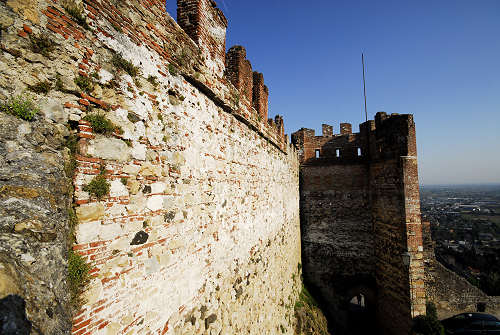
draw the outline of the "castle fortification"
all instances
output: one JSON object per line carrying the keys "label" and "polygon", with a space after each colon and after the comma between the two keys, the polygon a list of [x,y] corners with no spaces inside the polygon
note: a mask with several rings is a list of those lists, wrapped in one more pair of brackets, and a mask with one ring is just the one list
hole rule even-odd
{"label": "castle fortification", "polygon": [[[178,0],[178,24],[166,13],[164,0],[87,0],[83,1],[47,0],[0,1],[1,28],[0,97],[3,102],[14,96],[29,97],[40,110],[31,123],[0,112],[0,190],[0,299],[9,297],[18,302],[18,308],[31,323],[34,334],[263,334],[294,333],[294,307],[301,289],[298,156],[284,135],[283,118],[268,119],[267,91],[262,74],[253,71],[242,46],[225,51],[226,18],[211,0]],[[83,304],[72,317],[66,268],[68,245],[90,265],[90,280],[82,294]],[[103,134],[88,115],[100,115],[114,125]],[[92,193],[92,182],[105,179],[110,191],[100,196]],[[36,90],[45,84],[46,91]]]}
{"label": "castle fortification", "polygon": [[[377,324],[382,334],[408,334],[411,326],[411,318],[425,313],[425,299],[422,234],[421,226],[415,132],[415,125],[411,115],[377,113],[375,120],[360,124],[360,133],[352,133],[352,124],[340,123],[340,134],[335,134],[331,125],[322,125],[323,136],[316,136],[313,129],[301,129],[292,135],[292,142],[298,146],[301,166],[301,231],[305,280],[323,297],[328,313],[340,331],[347,334],[357,322],[352,320],[350,300],[361,294],[365,302],[365,321]],[[408,265],[403,262],[403,255],[412,256]]]}
{"label": "castle fortification", "polygon": [[[282,116],[268,117],[268,91],[263,74],[254,70],[242,45],[226,49],[227,19],[212,0],[178,0],[178,24],[166,13],[164,0],[0,0],[0,301],[0,316],[18,324],[18,330],[35,334],[303,334],[325,334],[324,323],[300,319],[302,273],[322,297],[340,333],[349,319],[349,299],[362,293],[367,308],[383,334],[406,334],[412,317],[425,312],[424,272],[414,125],[412,116],[377,114],[375,120],[360,124],[360,133],[354,134],[349,123],[340,124],[340,135],[324,124],[322,136],[303,128],[293,135],[293,145],[287,141]],[[82,263],[90,265],[88,281],[75,286],[72,280],[84,267]],[[404,265],[402,255],[412,258]]]}

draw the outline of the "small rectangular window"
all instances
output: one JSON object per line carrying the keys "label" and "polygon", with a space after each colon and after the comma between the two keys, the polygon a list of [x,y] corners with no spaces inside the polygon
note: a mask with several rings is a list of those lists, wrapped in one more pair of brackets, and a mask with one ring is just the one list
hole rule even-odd
{"label": "small rectangular window", "polygon": [[316,149],[315,152],[315,158],[319,158],[320,156],[320,149]]}
{"label": "small rectangular window", "polygon": [[357,154],[358,156],[362,156],[362,152],[361,148],[357,148]]}
{"label": "small rectangular window", "polygon": [[340,149],[336,149],[336,157],[339,158],[340,156]]}

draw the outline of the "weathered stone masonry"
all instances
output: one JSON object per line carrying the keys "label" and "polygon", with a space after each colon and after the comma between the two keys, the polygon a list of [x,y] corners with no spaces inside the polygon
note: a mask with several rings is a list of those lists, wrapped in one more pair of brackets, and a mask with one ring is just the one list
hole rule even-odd
{"label": "weathered stone masonry", "polygon": [[437,309],[438,317],[441,319],[449,317],[460,313],[477,311],[480,304],[485,307],[485,312],[500,317],[500,296],[489,296],[475,286],[471,284],[465,279],[447,268],[436,259],[434,251],[434,243],[431,238],[431,230],[429,222],[423,222],[422,225],[424,249],[425,279],[426,299],[434,303]]}
{"label": "weathered stone masonry", "polygon": [[[0,238],[32,243],[28,249],[14,250],[2,248],[1,275],[22,286],[3,289],[0,299],[9,294],[17,294],[25,299],[27,316],[37,330],[45,334],[71,333],[76,334],[269,334],[293,331],[293,306],[300,290],[300,259],[298,161],[296,153],[285,138],[282,117],[267,120],[267,91],[261,74],[254,74],[248,61],[240,76],[222,75],[240,72],[240,61],[232,62],[225,54],[225,32],[227,21],[211,0],[183,0],[178,2],[179,25],[165,12],[164,1],[139,0],[129,1],[97,0],[80,2],[47,0],[9,1],[0,3],[2,17],[0,94],[2,99],[22,93],[29,86],[45,80],[54,83],[58,77],[64,89],[52,89],[47,95],[31,94],[42,111],[34,123],[16,120],[26,137],[31,135],[28,127],[46,125],[58,140],[41,150],[55,153],[42,155],[26,169],[28,175],[54,161],[53,181],[44,184],[44,188],[54,189],[64,179],[63,165],[69,159],[61,144],[70,131],[64,126],[69,123],[79,138],[73,202],[79,222],[73,248],[91,264],[92,279],[84,295],[86,302],[70,323],[68,301],[65,291],[65,259],[69,216],[66,207],[72,193],[62,194],[61,208],[54,207],[60,217],[54,239],[33,242],[9,227],[19,223],[20,217],[5,222]],[[0,185],[13,191],[2,194],[2,211],[11,211],[13,200],[21,204],[20,215],[37,201],[43,201],[44,193],[16,192],[21,185],[8,170]],[[97,134],[83,116],[97,112],[102,113],[118,127],[112,135]],[[99,200],[84,191],[84,186],[101,173],[111,185],[110,194]],[[23,268],[37,269],[45,264],[48,278],[31,286],[17,278]],[[32,51],[31,39],[44,33],[55,45],[48,56]],[[86,30],[72,19],[62,8],[72,2],[82,9],[90,28]],[[139,68],[140,74],[134,78],[110,62],[116,53]],[[22,145],[25,139],[1,133],[2,151]],[[73,80],[79,76],[94,81],[92,89],[83,93]],[[52,224],[48,218],[40,217],[41,227]],[[37,257],[55,260],[49,266]],[[54,290],[52,296],[41,289],[46,286]],[[13,169],[12,156],[4,162]],[[37,229],[27,227],[26,234]],[[45,251],[37,255],[33,248]]]}
{"label": "weathered stone masonry", "polygon": [[[423,272],[414,125],[412,116],[377,114],[376,120],[362,124],[360,134],[352,134],[351,124],[340,124],[340,135],[334,135],[332,126],[324,125],[321,138],[305,128],[293,135],[298,151],[286,141],[282,116],[268,119],[268,90],[261,73],[254,71],[242,46],[234,46],[225,54],[226,18],[211,0],[178,0],[178,24],[166,13],[163,0],[9,0],[0,2],[0,99],[30,95],[42,112],[31,123],[0,114],[0,298],[21,296],[34,334],[272,334],[293,332],[293,308],[300,289],[301,260],[299,222],[299,159],[302,164],[302,236],[305,276],[324,296],[340,327],[348,316],[344,309],[347,299],[362,291],[384,334],[402,334],[408,331],[410,317],[424,312]],[[65,272],[71,205],[78,216],[74,249],[91,264],[91,281],[84,294],[86,302],[71,320]],[[100,112],[116,126],[113,134],[97,134],[84,116]],[[98,200],[83,189],[99,174],[110,183],[110,194]],[[66,167],[71,163],[69,150],[62,146],[73,135],[78,137],[75,175],[71,183]],[[48,93],[28,93],[27,89],[47,80],[52,85]],[[67,13],[68,4],[81,10],[89,28]],[[33,46],[40,37],[48,38],[50,47],[42,53]],[[400,255],[407,250],[413,257],[408,270],[403,266]],[[74,80],[92,83],[85,89]],[[136,66],[140,73],[135,76],[129,65]]]}
{"label": "weathered stone masonry", "polygon": [[[361,292],[365,297],[368,309],[376,320],[381,334],[407,334],[411,325],[411,317],[425,313],[425,296],[423,278],[422,245],[415,136],[415,126],[411,115],[388,115],[378,112],[374,121],[369,121],[360,125],[360,133],[353,134],[351,125],[346,123],[340,124],[340,134],[334,135],[332,126],[323,125],[323,136],[315,136],[314,130],[302,129],[292,135],[292,141],[298,146],[301,165],[301,217],[304,270],[305,279],[316,288],[324,299],[329,309],[329,313],[340,331],[346,332],[345,326],[349,323],[349,300]],[[409,268],[404,265],[401,255],[407,251],[412,256]]]}

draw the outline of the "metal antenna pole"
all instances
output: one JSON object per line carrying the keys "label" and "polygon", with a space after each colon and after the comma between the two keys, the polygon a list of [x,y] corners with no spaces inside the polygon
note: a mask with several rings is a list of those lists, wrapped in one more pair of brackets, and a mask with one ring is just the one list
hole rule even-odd
{"label": "metal antenna pole", "polygon": [[362,52],[362,58],[363,76],[363,84],[364,96],[365,114],[365,121],[368,121],[367,112],[367,108],[366,93],[365,76],[364,56]]}

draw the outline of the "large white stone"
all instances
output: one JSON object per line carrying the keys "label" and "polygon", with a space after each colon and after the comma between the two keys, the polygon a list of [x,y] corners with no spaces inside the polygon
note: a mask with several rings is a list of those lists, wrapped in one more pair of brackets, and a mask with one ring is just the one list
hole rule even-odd
{"label": "large white stone", "polygon": [[107,240],[115,238],[115,237],[120,235],[123,231],[123,230],[120,225],[121,224],[115,223],[111,223],[113,224],[101,225],[99,233],[99,238],[102,240]]}
{"label": "large white stone", "polygon": [[116,179],[111,182],[110,193],[110,195],[111,197],[128,196],[128,191],[126,187],[121,181],[121,180]]}
{"label": "large white stone", "polygon": [[49,119],[59,123],[67,123],[69,115],[64,109],[62,104],[60,100],[54,99],[42,99],[39,103],[39,107],[40,109],[47,119]]}
{"label": "large white stone", "polygon": [[129,213],[140,213],[145,210],[146,204],[146,200],[145,196],[141,193],[139,194],[130,196],[130,200],[128,205],[126,206]]}
{"label": "large white stone", "polygon": [[76,208],[76,212],[79,222],[82,223],[89,221],[94,221],[98,220],[104,216],[104,205],[100,203],[91,203],[89,204],[80,205],[80,206]]}
{"label": "large white stone", "polygon": [[154,196],[150,196],[147,201],[147,206],[151,211],[155,211],[159,210],[163,208],[163,196],[161,195],[152,195]]}
{"label": "large white stone", "polygon": [[98,138],[91,140],[89,144],[87,153],[92,156],[104,159],[115,160],[123,162],[129,160],[130,156],[130,149],[124,141],[114,138],[98,137]]}
{"label": "large white stone", "polygon": [[146,158],[146,145],[144,144],[134,142],[133,145],[131,152],[133,158],[137,159],[138,160],[145,160]]}
{"label": "large white stone", "polygon": [[76,228],[76,239],[78,243],[79,244],[88,243],[88,242],[97,240],[98,238],[99,233],[101,224],[98,220],[93,222],[85,223],[79,223]]}
{"label": "large white stone", "polygon": [[99,300],[102,293],[102,289],[103,289],[102,285],[101,280],[92,280],[89,284],[84,292],[85,301],[89,304],[93,304]]}
{"label": "large white stone", "polygon": [[151,184],[151,189],[153,190],[150,192],[154,194],[159,193],[163,193],[165,191],[166,187],[165,183],[160,182],[156,182],[156,183]]}
{"label": "large white stone", "polygon": [[123,167],[123,172],[127,174],[130,174],[135,175],[140,171],[141,167],[140,165],[132,164],[128,164]]}

